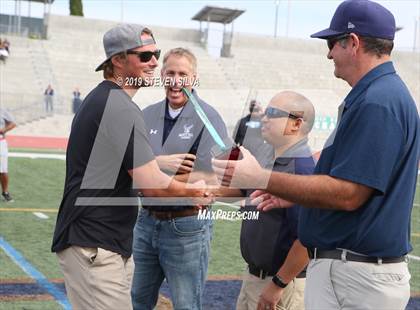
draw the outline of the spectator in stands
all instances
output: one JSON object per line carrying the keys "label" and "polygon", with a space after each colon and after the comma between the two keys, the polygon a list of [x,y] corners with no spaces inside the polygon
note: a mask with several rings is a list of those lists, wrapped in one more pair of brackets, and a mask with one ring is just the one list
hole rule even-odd
{"label": "spectator in stands", "polygon": [[78,87],[76,87],[73,92],[72,107],[73,114],[74,113],[76,113],[80,107],[80,106],[82,102],[81,95],[80,91]]}
{"label": "spectator in stands", "polygon": [[7,59],[9,56],[8,45],[9,47],[8,41],[6,41],[6,43],[0,39],[0,60],[5,64]]}
{"label": "spectator in stands", "polygon": [[261,105],[256,99],[251,100],[249,108],[249,114],[242,118],[238,121],[233,132],[234,141],[238,145],[242,145],[250,151],[259,161],[263,165],[270,161],[273,155],[273,150],[270,145],[265,143],[262,137],[261,132],[261,124],[262,112],[263,110]]}
{"label": "spectator in stands", "polygon": [[[214,161],[214,169],[221,177],[225,172],[227,182],[234,173],[233,186],[259,186],[268,181],[266,191],[281,198],[273,197],[261,203],[260,207],[282,207],[281,199],[286,199],[303,206],[300,213],[298,236],[303,245],[307,247],[310,260],[307,270],[305,305],[308,309],[405,309],[410,296],[409,274],[406,254],[412,250],[410,243],[410,220],[415,191],[420,152],[420,121],[416,105],[405,84],[396,73],[390,56],[395,33],[395,19],[391,12],[376,2],[366,1],[344,1],[338,7],[328,28],[311,36],[327,40],[329,50],[327,57],[335,62],[334,75],[348,82],[352,89],[339,108],[339,119],[337,127],[321,154],[313,176],[298,176],[281,173],[271,173],[262,169],[250,153],[243,149],[243,160],[234,162]],[[261,191],[252,196],[264,195]]]}
{"label": "spectator in stands", "polygon": [[133,271],[132,250],[133,230],[138,211],[138,187],[147,196],[194,197],[192,204],[207,204],[211,202],[204,188],[205,182],[198,182],[187,188],[185,184],[172,179],[160,171],[148,141],[142,111],[131,99],[144,84],[124,82],[132,80],[143,80],[152,78],[157,65],[160,52],[157,48],[152,32],[141,25],[127,24],[119,24],[105,33],[103,40],[106,59],[95,71],[103,70],[105,80],[89,93],[73,119],[66,155],[66,177],[63,198],[59,209],[51,251],[56,252],[64,275],[67,295],[74,309],[132,309],[130,290]]}
{"label": "spectator in stands", "polygon": [[8,186],[9,182],[8,171],[8,147],[6,139],[6,133],[16,127],[15,121],[13,116],[9,112],[4,109],[0,107],[0,181],[2,189],[2,195],[3,199],[7,202],[12,202],[14,201],[9,192]]}
{"label": "spectator in stands", "polygon": [[238,121],[235,127],[233,137],[234,135],[234,140],[237,145],[243,145],[243,144],[248,127],[252,129],[258,129],[258,134],[261,138],[261,120],[263,112],[260,103],[257,102],[257,100],[251,100],[249,107],[249,114],[242,118]]}
{"label": "spectator in stands", "polygon": [[7,51],[10,56],[10,42],[6,39],[4,39],[3,42],[4,49]]}
{"label": "spectator in stands", "polygon": [[[304,292],[306,272],[305,267],[309,260],[306,250],[297,238],[298,217],[300,208],[297,204],[285,210],[273,210],[259,214],[258,220],[243,220],[240,237],[241,253],[248,265],[248,269],[243,278],[242,286],[237,303],[237,310],[270,309],[299,310],[304,309]],[[308,144],[308,135],[314,123],[314,107],[308,99],[296,92],[286,91],[278,94],[271,99],[262,119],[262,136],[274,149],[274,155],[266,168],[277,171],[295,174],[312,174],[315,165]],[[231,189],[229,195],[249,197],[254,190],[243,190]],[[256,207],[247,200],[243,211],[255,211]]]}
{"label": "spectator in stands", "polygon": [[[168,283],[175,309],[202,309],[203,292],[207,273],[210,246],[211,230],[211,220],[204,220],[197,218],[198,211],[188,205],[166,205],[151,207],[144,201],[134,230],[133,253],[135,265],[132,290],[133,309],[153,309],[156,305],[161,285],[165,277]],[[166,99],[146,108],[144,113],[148,138],[160,168],[171,175],[178,173],[177,178],[186,181],[190,179],[214,176],[211,166],[211,149],[215,143],[188,98],[182,91],[183,86],[190,90],[223,140],[228,137],[224,122],[216,110],[198,97],[197,91],[192,87],[197,77],[197,59],[191,51],[183,48],[176,48],[168,51],[163,60],[162,79],[174,83],[165,87]]]}
{"label": "spectator in stands", "polygon": [[47,113],[52,113],[53,111],[54,91],[51,85],[49,84],[45,90],[44,93],[45,109]]}

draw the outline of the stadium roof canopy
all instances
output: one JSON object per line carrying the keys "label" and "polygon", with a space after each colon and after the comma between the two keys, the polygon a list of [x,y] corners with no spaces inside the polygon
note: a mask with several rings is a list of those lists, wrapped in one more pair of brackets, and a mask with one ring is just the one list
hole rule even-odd
{"label": "stadium roof canopy", "polygon": [[232,23],[235,19],[245,12],[245,10],[240,10],[227,8],[223,8],[211,6],[204,6],[198,13],[192,17],[192,20],[203,22],[213,22],[217,23],[228,24]]}
{"label": "stadium roof canopy", "polygon": [[56,0],[21,0],[19,1],[34,2],[46,4],[51,4]]}

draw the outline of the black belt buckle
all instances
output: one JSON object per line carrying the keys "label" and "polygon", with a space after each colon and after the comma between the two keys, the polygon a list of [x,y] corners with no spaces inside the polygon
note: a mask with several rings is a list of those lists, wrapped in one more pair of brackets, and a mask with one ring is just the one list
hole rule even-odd
{"label": "black belt buckle", "polygon": [[317,258],[316,253],[317,255],[317,248],[307,248],[308,255],[310,259],[315,259]]}

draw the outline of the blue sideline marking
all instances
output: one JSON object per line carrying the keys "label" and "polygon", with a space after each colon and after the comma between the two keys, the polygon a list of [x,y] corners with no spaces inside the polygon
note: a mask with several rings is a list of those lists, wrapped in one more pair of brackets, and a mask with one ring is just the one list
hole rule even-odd
{"label": "blue sideline marking", "polygon": [[65,294],[57,288],[54,284],[50,283],[46,277],[34,267],[15,249],[6,241],[0,236],[0,246],[9,257],[26,273],[32,278],[51,295],[52,295],[57,302],[66,310],[71,310],[71,306]]}

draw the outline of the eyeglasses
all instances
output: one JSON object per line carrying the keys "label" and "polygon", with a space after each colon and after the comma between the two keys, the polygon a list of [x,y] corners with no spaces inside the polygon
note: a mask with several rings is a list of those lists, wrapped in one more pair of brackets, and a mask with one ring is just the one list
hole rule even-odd
{"label": "eyeglasses", "polygon": [[280,118],[285,117],[295,119],[300,119],[303,117],[300,117],[291,113],[285,111],[277,108],[271,107],[267,107],[264,113],[265,116],[270,119],[273,118]]}
{"label": "eyeglasses", "polygon": [[127,54],[132,54],[137,55],[140,61],[143,62],[149,62],[152,58],[153,56],[158,60],[160,56],[161,52],[161,50],[157,49],[159,50],[151,51],[146,51],[142,52],[136,51],[127,51]]}
{"label": "eyeglasses", "polygon": [[338,36],[327,39],[327,43],[329,50],[332,50],[336,43],[343,40],[348,38],[349,36],[350,38],[350,34],[345,34]]}

